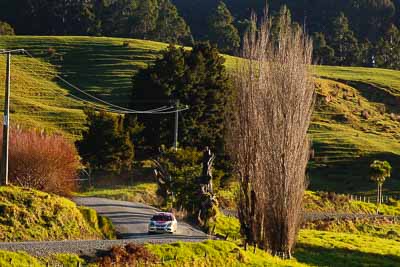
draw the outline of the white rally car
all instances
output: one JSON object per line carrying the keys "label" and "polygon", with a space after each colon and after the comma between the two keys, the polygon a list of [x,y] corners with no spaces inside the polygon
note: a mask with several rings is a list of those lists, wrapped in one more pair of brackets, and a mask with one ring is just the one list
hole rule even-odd
{"label": "white rally car", "polygon": [[172,213],[162,212],[157,212],[150,220],[150,222],[148,228],[148,233],[175,233],[177,230],[177,221],[175,217]]}

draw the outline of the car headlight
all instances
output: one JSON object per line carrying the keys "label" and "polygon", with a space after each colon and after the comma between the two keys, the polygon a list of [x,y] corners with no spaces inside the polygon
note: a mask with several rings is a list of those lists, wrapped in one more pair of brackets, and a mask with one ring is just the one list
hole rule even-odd
{"label": "car headlight", "polygon": [[172,222],[168,223],[167,224],[167,225],[165,226],[170,227],[172,226]]}
{"label": "car headlight", "polygon": [[149,225],[150,226],[155,226],[155,224],[152,220]]}

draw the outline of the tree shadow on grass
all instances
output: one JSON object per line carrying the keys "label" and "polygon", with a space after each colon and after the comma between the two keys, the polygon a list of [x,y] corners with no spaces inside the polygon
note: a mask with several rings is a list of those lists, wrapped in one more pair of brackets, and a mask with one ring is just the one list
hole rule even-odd
{"label": "tree shadow on grass", "polygon": [[377,185],[369,179],[370,164],[375,160],[386,160],[393,166],[391,178],[386,180],[383,187],[385,191],[394,192],[399,190],[400,182],[399,178],[400,176],[400,156],[396,154],[388,152],[383,153],[374,153],[349,160],[345,160],[338,162],[331,162],[326,165],[328,166],[319,166],[315,167],[310,164],[309,172],[311,179],[309,189],[315,191],[328,191],[340,193],[349,193],[375,191]]}
{"label": "tree shadow on grass", "polygon": [[322,248],[317,246],[303,245],[299,245],[296,250],[294,255],[298,262],[309,264],[314,266],[345,267],[369,266],[384,267],[396,267],[400,266],[400,256],[390,255],[383,255],[372,253],[368,253],[356,251],[348,249],[338,248]]}

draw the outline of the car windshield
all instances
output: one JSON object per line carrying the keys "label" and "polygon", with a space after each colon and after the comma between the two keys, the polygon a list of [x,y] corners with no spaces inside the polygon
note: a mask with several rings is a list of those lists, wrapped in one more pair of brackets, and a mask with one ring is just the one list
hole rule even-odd
{"label": "car windshield", "polygon": [[154,221],[172,221],[172,219],[173,221],[172,216],[166,215],[154,215],[151,220]]}

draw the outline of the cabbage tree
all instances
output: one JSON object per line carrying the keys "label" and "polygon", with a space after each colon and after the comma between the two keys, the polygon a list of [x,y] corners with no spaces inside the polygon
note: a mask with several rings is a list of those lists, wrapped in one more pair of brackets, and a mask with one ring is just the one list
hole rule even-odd
{"label": "cabbage tree", "polygon": [[382,186],[386,179],[390,177],[392,168],[389,162],[385,161],[383,161],[375,160],[370,166],[370,174],[371,180],[375,181],[377,184],[377,203],[378,205],[382,204]]}

